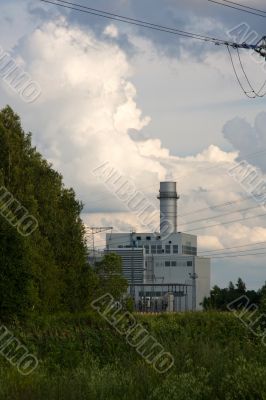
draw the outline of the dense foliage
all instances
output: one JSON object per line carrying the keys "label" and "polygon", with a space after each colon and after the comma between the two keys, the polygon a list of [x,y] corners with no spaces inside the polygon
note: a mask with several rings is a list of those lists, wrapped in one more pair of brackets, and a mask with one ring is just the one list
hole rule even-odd
{"label": "dense foliage", "polygon": [[9,328],[28,345],[29,349],[39,358],[39,367],[29,376],[21,376],[14,367],[0,357],[0,400],[9,398],[13,400],[55,400],[59,399],[70,400],[199,400],[266,400],[266,348],[262,343],[261,338],[255,335],[237,318],[231,313],[209,312],[203,313],[165,314],[158,316],[136,316],[141,324],[174,356],[174,366],[164,374],[159,374],[149,365],[142,358],[105,320],[90,314],[43,318],[28,321],[26,325],[14,325]]}
{"label": "dense foliage", "polygon": [[[205,310],[213,310],[228,311],[228,307],[230,304],[230,309],[234,308],[234,301],[242,298],[242,306],[245,307],[246,301],[248,298],[249,304],[257,305],[262,311],[266,310],[266,283],[262,288],[257,291],[253,290],[247,290],[246,285],[240,277],[235,285],[231,281],[227,288],[221,288],[216,285],[212,289],[209,297],[204,299],[203,306]],[[239,308],[241,305],[241,301],[239,302],[235,302],[235,308]]]}
{"label": "dense foliage", "polygon": [[[16,316],[20,317],[32,312],[47,313],[62,311],[69,311],[73,312],[85,310],[101,281],[88,265],[86,244],[84,238],[84,227],[80,218],[82,204],[76,200],[74,191],[65,187],[61,175],[52,169],[52,166],[31,146],[31,136],[23,131],[19,118],[8,106],[0,112],[0,187],[7,189],[18,202],[12,211],[16,214],[16,208],[20,203],[38,222],[38,228],[28,236],[23,236],[0,214],[0,319]],[[109,263],[108,258],[112,257],[111,261],[119,274],[120,260],[110,255],[102,262],[102,266]],[[0,213],[4,208],[4,202],[0,202]]]}

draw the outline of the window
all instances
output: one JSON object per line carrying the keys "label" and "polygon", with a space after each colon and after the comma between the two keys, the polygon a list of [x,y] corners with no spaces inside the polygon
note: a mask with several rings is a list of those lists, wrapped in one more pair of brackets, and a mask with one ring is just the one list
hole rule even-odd
{"label": "window", "polygon": [[193,255],[197,255],[197,249],[196,247],[186,246],[182,246],[182,253],[185,254]]}
{"label": "window", "polygon": [[151,245],[151,254],[156,254],[156,245]]}
{"label": "window", "polygon": [[192,261],[187,261],[187,265],[188,267],[192,267]]}
{"label": "window", "polygon": [[177,265],[176,261],[171,261],[171,266],[176,266]]}
{"label": "window", "polygon": [[173,245],[173,253],[176,254],[178,253],[178,245]]}
{"label": "window", "polygon": [[161,238],[161,236],[157,236],[156,239],[156,240],[160,240]]}
{"label": "window", "polygon": [[146,236],[146,240],[151,240],[151,237],[150,236]]}
{"label": "window", "polygon": [[170,267],[170,261],[165,261],[165,267]]}
{"label": "window", "polygon": [[165,252],[166,254],[170,254],[171,252],[171,245],[165,245]]}
{"label": "window", "polygon": [[173,241],[169,241],[169,244],[173,243],[171,242]]}
{"label": "window", "polygon": [[162,254],[162,245],[157,245],[157,254]]}
{"label": "window", "polygon": [[137,236],[136,239],[137,241],[141,241],[141,236]]}
{"label": "window", "polygon": [[144,247],[145,249],[145,253],[148,254],[149,254],[149,246],[145,245]]}

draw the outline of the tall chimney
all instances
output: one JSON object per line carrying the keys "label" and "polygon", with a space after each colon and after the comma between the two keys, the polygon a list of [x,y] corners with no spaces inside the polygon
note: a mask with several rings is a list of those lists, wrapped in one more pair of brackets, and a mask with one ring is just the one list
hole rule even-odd
{"label": "tall chimney", "polygon": [[158,198],[160,201],[160,231],[164,236],[173,233],[177,233],[177,201],[179,197],[176,190],[176,182],[160,182],[160,189]]}

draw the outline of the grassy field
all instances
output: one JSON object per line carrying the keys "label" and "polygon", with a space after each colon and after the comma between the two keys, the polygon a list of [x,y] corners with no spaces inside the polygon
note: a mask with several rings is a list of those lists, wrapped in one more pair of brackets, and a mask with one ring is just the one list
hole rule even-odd
{"label": "grassy field", "polygon": [[0,361],[0,399],[25,400],[79,400],[83,399],[96,400],[199,400],[216,400],[266,399],[266,349],[259,338],[254,335],[232,314],[208,312],[202,313],[166,314],[158,316],[141,316],[137,317],[146,329],[174,356],[175,364],[166,374],[159,374],[140,357],[108,323],[93,315],[72,316],[68,315],[53,317],[37,317],[29,322],[9,324],[8,328],[39,358],[39,366],[30,376],[23,376],[1,356]]}

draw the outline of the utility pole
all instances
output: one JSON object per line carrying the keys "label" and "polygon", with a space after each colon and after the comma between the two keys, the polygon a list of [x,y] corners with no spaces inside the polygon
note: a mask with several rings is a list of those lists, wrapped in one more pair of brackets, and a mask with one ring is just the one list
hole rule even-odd
{"label": "utility pole", "polygon": [[131,284],[130,291],[131,296],[135,302],[135,294],[134,271],[134,261],[133,263],[134,248],[135,242],[134,244],[133,237],[134,232],[133,230],[130,234],[131,250]]}
{"label": "utility pole", "polygon": [[189,275],[192,280],[192,310],[195,311],[196,311],[196,279],[198,278],[198,274],[194,272],[193,273],[189,273]]}
{"label": "utility pole", "polygon": [[92,265],[96,264],[95,263],[95,244],[94,235],[99,233],[111,230],[112,232],[113,227],[91,227],[85,226],[85,233],[88,250],[92,253]]}

